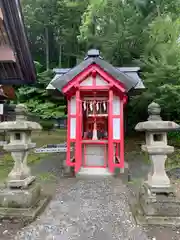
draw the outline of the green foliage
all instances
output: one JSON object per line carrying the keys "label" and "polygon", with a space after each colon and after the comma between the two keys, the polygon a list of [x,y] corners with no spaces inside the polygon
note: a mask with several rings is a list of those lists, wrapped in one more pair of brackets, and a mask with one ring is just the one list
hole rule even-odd
{"label": "green foliage", "polygon": [[166,162],[166,166],[165,164],[166,169],[171,170],[169,169],[178,168],[180,167],[179,157],[180,159],[180,151],[178,150],[176,150],[173,154],[169,156]]}
{"label": "green foliage", "polygon": [[[29,39],[31,43],[31,50],[35,60],[39,62],[45,66],[47,59],[50,63],[50,67],[52,68],[58,65],[60,66],[69,67],[76,63],[76,57],[80,57],[79,48],[77,41],[77,36],[79,33],[79,27],[82,15],[88,3],[88,0],[78,0],[74,1],[70,0],[29,0],[21,0],[23,9],[24,17]],[[48,33],[48,39],[46,38]],[[47,51],[48,53],[49,56],[47,56]]]}
{"label": "green foliage", "polygon": [[168,138],[172,144],[173,145],[179,148],[180,146],[180,131],[176,131],[174,132],[169,132],[168,134]]}
{"label": "green foliage", "polygon": [[144,76],[146,85],[148,89],[144,94],[144,97],[150,100],[154,100],[160,104],[167,118],[176,119],[180,116],[180,111],[177,107],[180,103],[180,51],[179,38],[180,24],[179,19],[174,21],[167,15],[156,18],[149,26],[148,32],[149,34],[149,40],[146,45],[144,54],[142,57],[143,66],[144,70],[143,75]]}
{"label": "green foliage", "polygon": [[63,116],[64,116],[64,111],[66,102],[65,101],[63,95],[61,100],[54,100],[49,96],[47,91],[46,88],[49,83],[52,79],[53,75],[52,71],[46,71],[44,72],[38,73],[37,78],[37,83],[33,86],[23,86],[18,89],[16,93],[18,102],[25,103],[32,114],[39,117],[39,118],[46,119],[57,118]]}
{"label": "green foliage", "polygon": [[[82,57],[89,48],[95,47],[100,49],[105,59],[116,66],[141,66],[142,71],[141,75],[147,88],[140,96],[133,97],[128,106],[127,127],[133,129],[137,122],[147,119],[147,106],[152,100],[158,102],[161,106],[164,119],[180,120],[180,77],[180,7],[180,0],[73,0],[54,0],[50,1],[46,0],[22,0],[22,3],[26,26],[31,44],[32,53],[35,61],[38,74],[38,80],[35,86],[20,88],[17,93],[18,97],[18,101],[26,103],[32,113],[39,116],[44,119],[56,118],[64,115],[64,107],[66,103],[63,98],[59,102],[51,100],[45,89],[53,76],[51,71],[42,72],[49,59],[51,67],[59,66],[64,67],[73,67]],[[47,38],[45,29],[49,37]]]}
{"label": "green foliage", "polygon": [[45,121],[40,121],[40,123],[44,131],[49,131],[53,129],[54,125],[53,121],[47,121],[43,120]]}

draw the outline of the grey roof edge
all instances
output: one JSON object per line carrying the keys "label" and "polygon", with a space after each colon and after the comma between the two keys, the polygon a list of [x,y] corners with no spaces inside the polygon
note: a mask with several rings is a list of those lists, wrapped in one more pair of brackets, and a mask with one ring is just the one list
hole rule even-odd
{"label": "grey roof edge", "polygon": [[[122,71],[126,74],[130,73],[134,75],[134,77],[138,79],[139,80],[137,84],[134,88],[135,89],[145,89],[145,87],[140,77],[139,76],[137,71],[141,69],[138,67],[131,67],[130,69],[127,67],[123,68],[117,68]],[[64,69],[53,69],[53,70],[56,74],[52,80],[48,85],[46,89],[49,90],[54,90],[56,89],[52,84],[55,80],[59,78],[59,76],[60,76],[64,73],[66,73],[71,70],[70,68],[66,68]]]}
{"label": "grey roof edge", "polygon": [[65,73],[60,75],[59,73],[59,77],[55,79],[56,80],[50,82],[54,87],[61,90],[63,87],[64,86],[72,79],[76,76],[82,71],[95,61],[93,61],[93,58],[88,58],[88,59],[83,61],[78,65],[73,68],[69,69],[70,70]]}
{"label": "grey roof edge", "polygon": [[[125,75],[129,75],[127,74],[130,73],[134,75],[132,76],[134,77],[130,76],[131,78],[136,78],[137,82],[136,83],[133,87],[135,88],[133,89],[145,89],[145,87],[141,79],[138,74],[138,71],[141,69],[138,67],[130,67],[132,68],[126,67],[122,67],[124,68],[117,68],[118,72],[118,74],[120,70],[121,74],[124,73]],[[51,89],[52,90],[57,88],[54,85],[53,87],[54,81],[59,81],[59,77],[63,75],[64,74],[65,74],[71,70],[70,68],[66,68],[62,69],[61,68],[57,68],[52,70],[57,74],[55,76],[47,87],[47,89]]]}
{"label": "grey roof edge", "polygon": [[[128,72],[136,72],[140,71],[140,67],[114,67],[117,69],[121,72],[125,73]],[[54,68],[53,71],[54,72],[57,74],[64,74],[71,70],[73,68]]]}
{"label": "grey roof edge", "polygon": [[90,65],[94,63],[100,66],[104,71],[108,73],[113,77],[123,83],[126,89],[126,92],[128,92],[132,89],[144,88],[142,81],[138,75],[138,73],[137,72],[141,69],[138,67],[124,67],[118,68],[113,66],[109,63],[99,57],[88,57],[78,65],[73,68],[62,68],[58,69],[58,68],[53,69],[53,70],[56,74],[56,75],[50,83],[53,87],[58,89],[61,90],[67,83]]}
{"label": "grey roof edge", "polygon": [[54,68],[53,71],[54,72],[57,74],[64,74],[71,70],[73,68]]}
{"label": "grey roof edge", "polygon": [[120,71],[115,67],[113,66],[109,63],[102,59],[98,58],[96,58],[95,61],[97,65],[99,65],[102,69],[108,73],[116,79],[123,83],[125,87],[127,92],[132,88],[134,88],[134,87],[138,82],[138,80],[136,79],[134,79],[130,77],[126,74]]}

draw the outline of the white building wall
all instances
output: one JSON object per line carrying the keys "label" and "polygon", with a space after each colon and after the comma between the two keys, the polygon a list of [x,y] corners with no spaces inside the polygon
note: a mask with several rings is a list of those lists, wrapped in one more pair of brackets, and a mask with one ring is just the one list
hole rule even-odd
{"label": "white building wall", "polygon": [[93,80],[91,76],[87,78],[79,84],[81,85],[79,86],[92,86],[93,84]]}
{"label": "white building wall", "polygon": [[[120,120],[121,122],[120,116],[115,118],[113,118],[113,140],[120,140]],[[114,95],[113,98],[113,115],[117,115],[116,116],[120,115],[120,107],[121,101],[119,96]]]}
{"label": "white building wall", "polygon": [[71,118],[70,121],[70,137],[71,139],[75,139],[76,137],[76,118]]}
{"label": "white building wall", "polygon": [[120,140],[120,118],[113,118],[113,140]]}
{"label": "white building wall", "polygon": [[120,115],[120,98],[119,97],[114,95],[113,98],[113,115]]}
{"label": "white building wall", "polygon": [[103,79],[100,75],[97,75],[96,78],[96,85],[99,86],[107,86],[108,84],[108,82]]}
{"label": "white building wall", "polygon": [[70,101],[70,114],[76,114],[76,98],[77,97],[73,96]]}

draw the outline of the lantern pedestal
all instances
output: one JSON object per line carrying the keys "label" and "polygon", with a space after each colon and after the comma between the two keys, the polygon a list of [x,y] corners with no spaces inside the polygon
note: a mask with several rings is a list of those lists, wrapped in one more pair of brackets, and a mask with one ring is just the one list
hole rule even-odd
{"label": "lantern pedestal", "polygon": [[[138,196],[134,197],[134,200],[132,197],[130,204],[132,208],[132,211],[137,223],[140,224],[145,225],[149,224],[151,225],[176,226],[180,226],[180,199],[173,193],[173,189],[172,188],[168,194],[167,192],[163,194],[164,190],[164,189],[152,189],[145,183],[144,183],[141,188]],[[168,190],[166,189],[165,189],[166,192]]]}
{"label": "lantern pedestal", "polygon": [[166,145],[162,143],[158,144],[158,143],[154,146],[143,145],[142,148],[143,151],[148,153],[149,155],[149,159],[151,160],[151,164],[152,164],[150,173],[148,175],[147,186],[148,184],[149,188],[154,189],[153,191],[157,192],[161,192],[161,189],[163,189],[164,194],[165,192],[169,193],[171,190],[172,189],[169,177],[167,175],[165,169],[165,164],[167,157],[167,155],[173,153],[174,151],[174,147]]}
{"label": "lantern pedestal", "polygon": [[39,184],[35,182],[26,188],[27,189],[9,188],[5,187],[5,188],[0,190],[0,219],[6,219],[17,220],[15,219],[25,222],[32,222],[37,216],[46,206],[49,201],[50,198],[47,196],[42,196],[41,192],[41,188]]}
{"label": "lantern pedestal", "polygon": [[24,189],[13,188],[9,189],[10,188],[6,188],[0,191],[0,206],[6,208],[6,207],[15,208],[28,208],[32,206],[36,203],[37,203],[37,199],[39,199],[41,189],[39,184],[34,183]]}

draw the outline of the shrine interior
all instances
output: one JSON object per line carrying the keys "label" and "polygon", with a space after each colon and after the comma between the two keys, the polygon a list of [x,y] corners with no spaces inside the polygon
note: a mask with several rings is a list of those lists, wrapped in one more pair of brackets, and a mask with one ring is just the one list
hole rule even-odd
{"label": "shrine interior", "polygon": [[95,93],[94,96],[83,95],[82,98],[82,115],[83,119],[82,130],[82,139],[87,140],[87,139],[98,140],[107,140],[108,138],[108,95],[107,93],[103,93],[103,97],[100,96]]}

